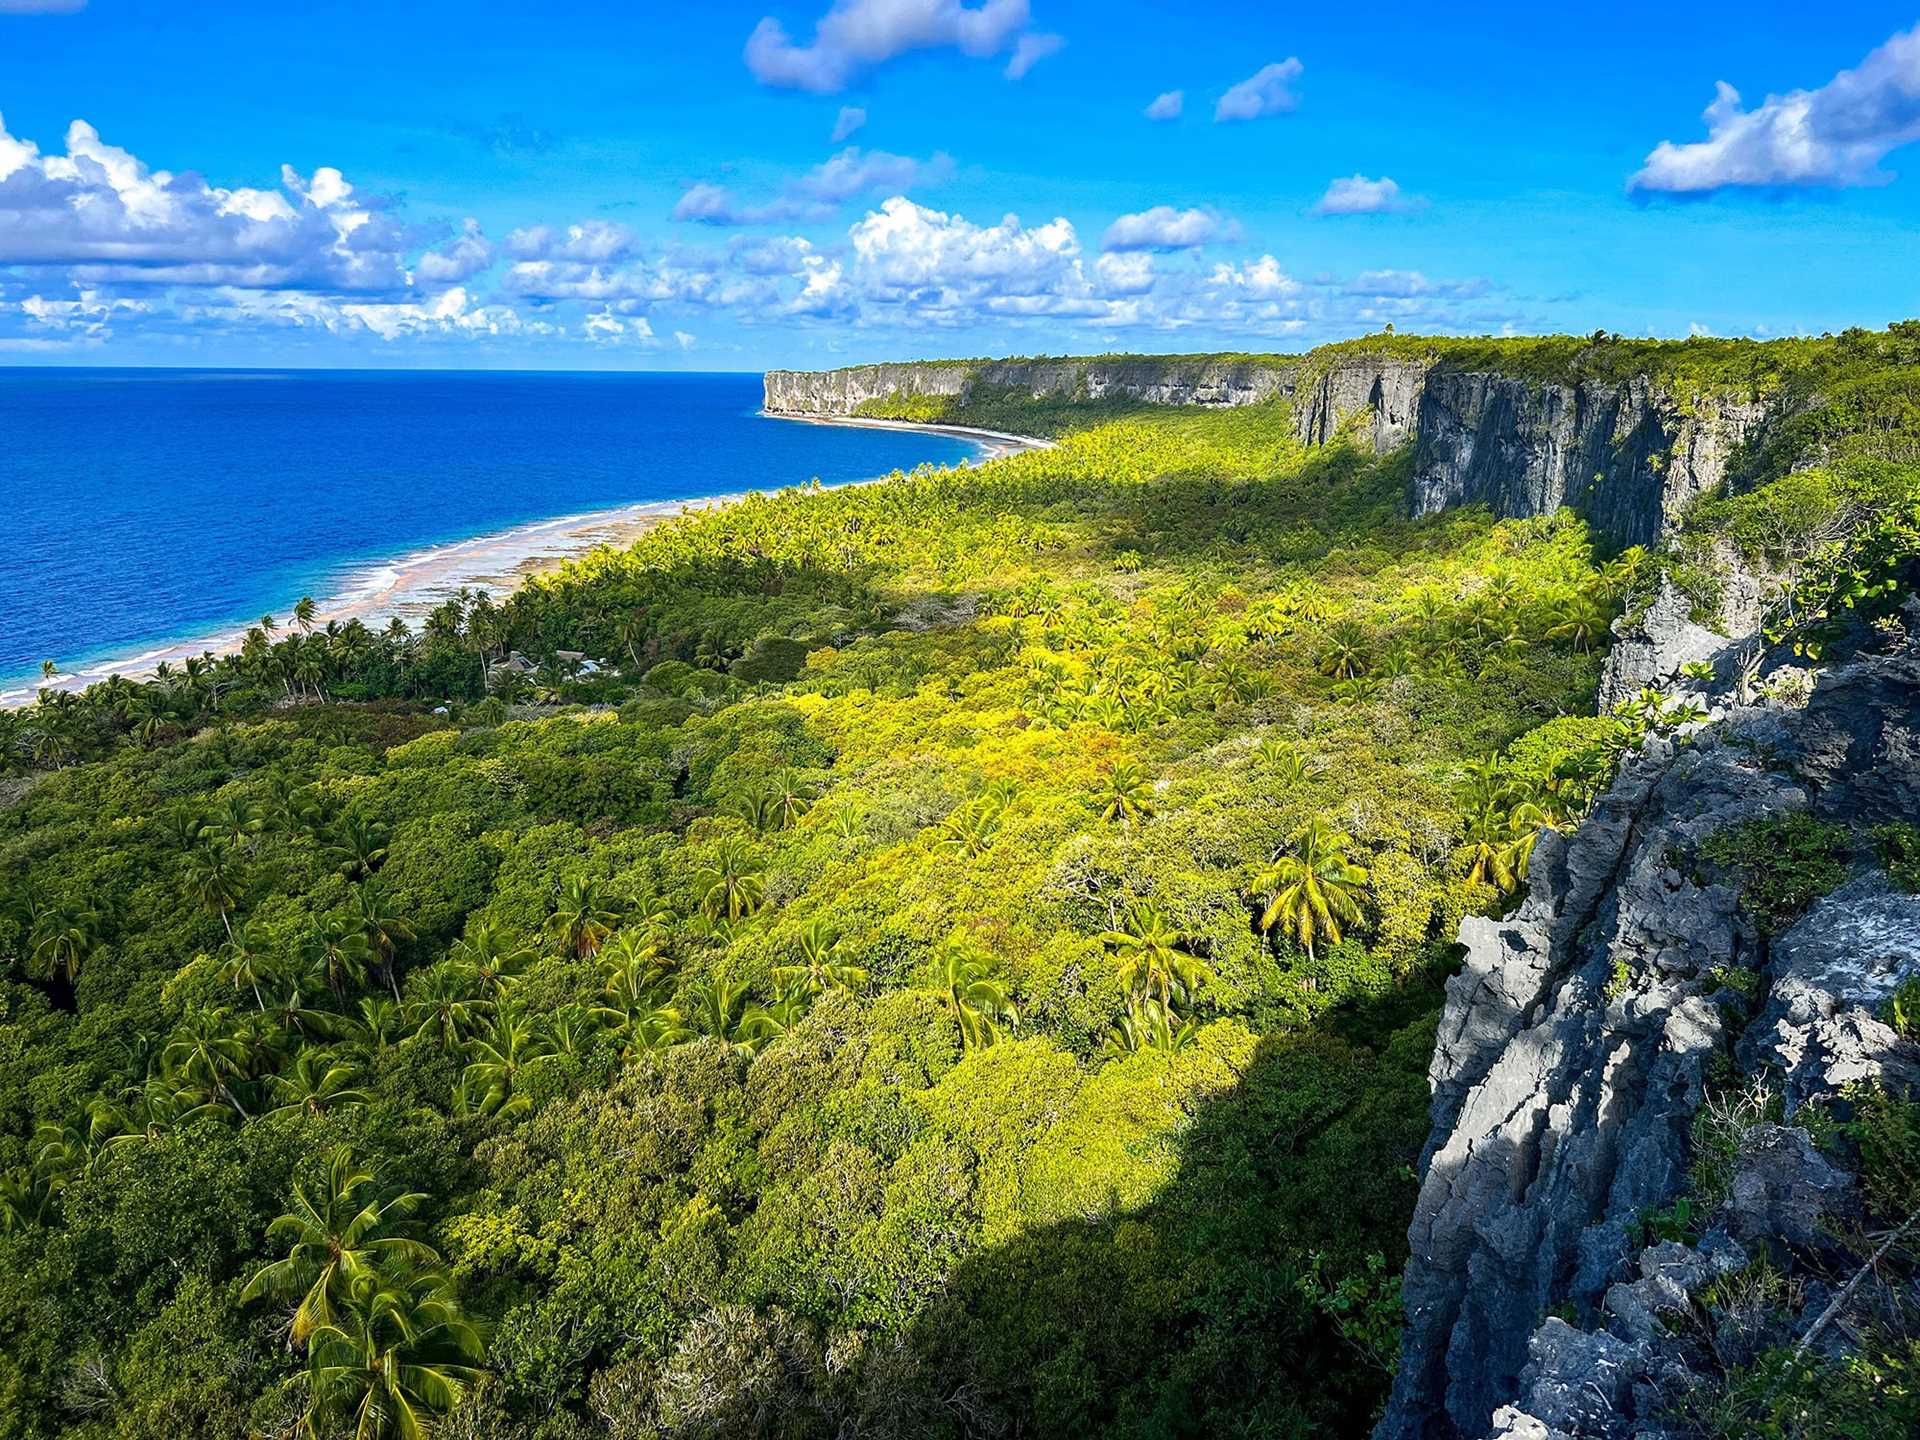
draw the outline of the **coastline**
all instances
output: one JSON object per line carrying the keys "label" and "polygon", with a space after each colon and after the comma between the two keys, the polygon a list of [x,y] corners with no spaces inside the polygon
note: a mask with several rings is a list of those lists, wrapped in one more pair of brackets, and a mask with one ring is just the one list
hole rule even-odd
{"label": "coastline", "polygon": [[[739,502],[753,492],[737,491],[704,496],[652,501],[537,520],[503,530],[429,546],[354,568],[316,608],[316,624],[355,619],[376,630],[397,616],[412,625],[464,588],[485,591],[501,601],[536,576],[604,546],[626,547],[663,522]],[[49,680],[0,691],[0,709],[30,706],[41,689],[80,691],[117,673],[135,681],[149,678],[156,666],[206,654],[221,656],[237,652],[252,621],[181,640],[166,641],[78,665]],[[1029,449],[1050,447],[1048,441],[963,427],[766,413],[766,418],[920,431],[970,440],[981,452],[964,464],[977,464]],[[876,476],[820,488],[833,489],[876,483],[888,477]],[[271,613],[289,612],[295,597],[289,597]],[[812,487],[801,483],[765,493]]]}

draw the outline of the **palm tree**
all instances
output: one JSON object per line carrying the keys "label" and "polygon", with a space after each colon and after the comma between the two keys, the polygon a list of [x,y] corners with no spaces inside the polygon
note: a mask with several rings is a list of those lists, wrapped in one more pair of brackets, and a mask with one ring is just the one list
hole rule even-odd
{"label": "palm tree", "polygon": [[1163,912],[1148,899],[1129,904],[1120,927],[1103,933],[1100,938],[1122,956],[1121,977],[1137,1000],[1155,999],[1165,1014],[1171,1014],[1176,986],[1188,999],[1204,973],[1197,960],[1184,950],[1189,938],[1174,927]]}
{"label": "palm tree", "polygon": [[27,972],[40,979],[62,979],[71,990],[83,965],[104,947],[105,915],[98,909],[69,902],[40,902],[29,898],[23,916],[27,947]]}
{"label": "palm tree", "polygon": [[326,849],[327,857],[338,866],[341,874],[348,879],[364,878],[376,871],[387,856],[390,832],[386,826],[361,816],[349,816],[335,829],[333,842]]}
{"label": "palm tree", "polygon": [[574,875],[562,883],[546,925],[547,932],[565,952],[583,959],[592,957],[619,923],[619,912],[606,882],[595,876]]}
{"label": "palm tree", "polygon": [[989,1046],[1000,1038],[1003,1028],[1010,1029],[1018,1025],[1018,1013],[1004,984],[994,975],[994,963],[980,952],[963,930],[956,930],[939,950],[932,967],[932,984],[957,1024],[965,1047],[974,1048]]}
{"label": "palm tree", "polygon": [[231,1106],[243,1121],[250,1118],[230,1083],[242,1077],[247,1056],[247,1046],[228,1024],[228,1010],[199,1011],[183,1022],[162,1053],[162,1063],[168,1073]]}
{"label": "palm tree", "polygon": [[232,794],[206,819],[201,828],[201,838],[211,842],[216,841],[242,847],[251,846],[264,828],[264,820],[257,810],[243,795]]}
{"label": "palm tree", "polygon": [[1288,837],[1291,850],[1277,853],[1273,863],[1254,881],[1255,892],[1269,896],[1258,922],[1264,932],[1283,924],[1299,941],[1312,961],[1315,939],[1322,936],[1336,943],[1341,939],[1343,924],[1357,923],[1363,916],[1358,893],[1370,882],[1367,870],[1351,863],[1345,852],[1352,837],[1326,826],[1317,816]]}
{"label": "palm tree", "polygon": [[269,1224],[266,1237],[290,1244],[286,1256],[259,1269],[250,1278],[240,1297],[243,1304],[264,1295],[284,1299],[299,1296],[289,1334],[295,1344],[305,1343],[338,1320],[337,1309],[355,1281],[384,1265],[410,1266],[438,1264],[439,1255],[423,1242],[385,1231],[414,1213],[429,1197],[423,1192],[402,1193],[383,1199],[369,1189],[375,1181],[372,1171],[355,1166],[348,1148],[342,1145],[330,1155],[323,1189],[313,1197],[296,1184],[291,1208]]}
{"label": "palm tree", "polygon": [[709,865],[697,874],[695,880],[703,911],[711,918],[737,920],[757,909],[766,896],[758,874],[760,868],[744,838],[737,834],[729,834],[720,841]]}
{"label": "palm tree", "polygon": [[518,1088],[527,1066],[552,1054],[551,1044],[538,1033],[526,1017],[511,1013],[497,1014],[491,1026],[467,1044],[469,1060],[462,1075],[459,1099],[463,1109],[510,1119],[530,1111],[532,1099]]}
{"label": "palm tree", "polygon": [[1369,668],[1367,631],[1356,622],[1343,621],[1327,629],[1318,659],[1319,670],[1340,680],[1350,680],[1362,674]]}
{"label": "palm tree", "polygon": [[403,1026],[403,1009],[385,996],[376,994],[362,997],[359,1003],[359,1019],[348,1021],[349,1031],[374,1057],[382,1057],[393,1042],[400,1036]]}
{"label": "palm tree", "polygon": [[314,599],[309,595],[300,598],[295,604],[292,612],[295,625],[305,634],[311,634],[314,628],[317,608]]}
{"label": "palm tree", "polygon": [[710,1036],[737,1050],[750,1053],[757,1047],[756,1035],[746,1024],[749,997],[746,985],[718,977],[688,984],[680,997],[683,1022],[692,1035]]}
{"label": "palm tree", "polygon": [[349,986],[364,983],[373,955],[372,947],[359,923],[336,914],[318,918],[301,942],[301,952],[307,962],[337,994],[344,995]]}
{"label": "palm tree", "polygon": [[970,856],[978,856],[991,845],[1001,826],[1002,806],[982,795],[955,808],[941,824],[940,833],[942,842],[956,847]]}
{"label": "palm tree", "polygon": [[800,935],[801,963],[776,967],[773,972],[774,981],[783,987],[799,983],[810,993],[816,995],[830,989],[850,991],[867,983],[868,971],[839,959],[839,937],[830,930],[823,919],[817,916],[807,922]]}
{"label": "palm tree", "polygon": [[785,767],[774,778],[768,793],[777,821],[777,828],[787,828],[795,825],[811,806],[813,798],[807,794],[795,771]]}
{"label": "palm tree", "polygon": [[1125,824],[1150,817],[1154,813],[1151,784],[1137,765],[1124,761],[1116,764],[1104,778],[1096,795],[1097,802],[1101,804],[1101,819]]}
{"label": "palm tree", "polygon": [[269,974],[269,961],[256,941],[251,927],[244,920],[239,927],[230,927],[228,940],[220,952],[222,974],[238,989],[250,988],[255,997],[257,1007],[262,1013],[266,1009],[261,990],[261,982]]}
{"label": "palm tree", "polygon": [[219,915],[230,944],[234,933],[229,915],[244,901],[249,888],[247,870],[243,862],[225,839],[210,839],[190,856],[187,863],[187,888],[204,908]]}
{"label": "palm tree", "polygon": [[299,1110],[318,1117],[340,1106],[363,1106],[371,1102],[367,1092],[354,1087],[355,1068],[323,1051],[304,1049],[287,1070],[271,1079],[271,1089],[276,1102],[269,1113]]}
{"label": "palm tree", "polygon": [[415,939],[415,932],[409,921],[395,910],[391,898],[382,886],[367,882],[356,888],[356,906],[360,925],[379,969],[388,981],[395,1001],[400,998],[394,961],[398,942]]}
{"label": "palm tree", "polygon": [[434,965],[410,978],[409,996],[402,1008],[406,1023],[415,1036],[430,1031],[436,1035],[442,1048],[449,1053],[459,1050],[490,1008],[488,1002],[477,994],[476,984],[469,972],[455,962],[445,961]]}
{"label": "palm tree", "polygon": [[482,918],[473,924],[468,935],[454,944],[448,958],[487,1000],[497,999],[537,957],[537,951],[522,942],[502,923],[490,918]]}
{"label": "palm tree", "polygon": [[486,1372],[476,1363],[484,1356],[483,1330],[464,1316],[452,1298],[447,1280],[436,1272],[365,1271],[353,1277],[331,1319],[313,1332],[310,1350],[310,1406],[303,1423],[305,1434],[351,1434],[355,1440],[427,1440],[435,1431],[433,1416],[449,1411]]}

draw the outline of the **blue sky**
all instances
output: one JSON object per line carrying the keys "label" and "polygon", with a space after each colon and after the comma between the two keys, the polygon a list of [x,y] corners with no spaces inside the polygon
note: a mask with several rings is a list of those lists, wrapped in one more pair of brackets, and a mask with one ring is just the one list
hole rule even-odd
{"label": "blue sky", "polygon": [[1785,334],[1919,315],[1920,146],[1920,14],[1910,5],[1616,4],[1603,15],[1538,5],[1388,8],[1065,0],[754,0],[686,5],[225,4],[210,0],[0,0],[0,363],[201,364],[747,369],[949,354],[1292,349],[1373,330]]}

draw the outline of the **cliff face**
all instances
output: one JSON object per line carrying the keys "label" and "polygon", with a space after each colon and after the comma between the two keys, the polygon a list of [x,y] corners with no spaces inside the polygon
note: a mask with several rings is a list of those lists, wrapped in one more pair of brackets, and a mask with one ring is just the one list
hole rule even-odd
{"label": "cliff face", "polygon": [[1333,363],[1137,359],[997,362],[943,365],[876,365],[829,372],[769,371],[764,384],[769,413],[851,415],[864,404],[933,397],[962,404],[979,390],[1020,393],[1035,399],[1121,399],[1158,406],[1238,406],[1278,400],[1288,403],[1299,438],[1307,444],[1327,444],[1353,417],[1362,416],[1362,436],[1380,453],[1413,444],[1409,500],[1416,515],[1479,502],[1505,517],[1525,517],[1575,505],[1620,545],[1650,543],[1667,530],[1692,498],[1719,483],[1734,452],[1770,419],[1765,405],[1710,395],[1672,395],[1644,381],[1559,383],[1447,368],[1424,360],[1382,356],[1339,359]]}
{"label": "cliff face", "polygon": [[[1853,1175],[1813,1143],[1801,1107],[1840,1098],[1846,1085],[1875,1078],[1901,1089],[1920,1081],[1920,1052],[1876,1016],[1901,981],[1920,974],[1920,898],[1897,890],[1863,846],[1849,881],[1776,936],[1759,930],[1729,880],[1700,858],[1702,840],[1744,820],[1802,810],[1857,826],[1913,817],[1920,805],[1920,650],[1910,646],[1824,675],[1805,710],[1740,709],[1724,694],[1721,722],[1682,745],[1652,740],[1576,833],[1543,836],[1533,858],[1529,896],[1510,918],[1464,921],[1465,968],[1451,981],[1431,1069],[1433,1126],[1410,1241],[1402,1367],[1377,1440],[1666,1436],[1669,1412],[1744,1345],[1793,1344],[1811,1331],[1833,1293],[1809,1272],[1803,1295],[1735,1333],[1696,1295],[1764,1254],[1789,1273],[1861,1218]],[[1700,1238],[1647,1246],[1644,1217],[1692,1192],[1698,1118],[1710,1103],[1731,1119],[1732,1170],[1720,1197],[1696,1197]],[[1845,1300],[1831,1338],[1854,1333],[1890,1295],[1876,1284]],[[1741,1117],[1734,1095],[1771,1084],[1771,1103]]]}

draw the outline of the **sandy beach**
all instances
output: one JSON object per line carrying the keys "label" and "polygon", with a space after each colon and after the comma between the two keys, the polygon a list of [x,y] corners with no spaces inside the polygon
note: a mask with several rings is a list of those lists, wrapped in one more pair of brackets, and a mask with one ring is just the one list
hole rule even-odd
{"label": "sandy beach", "polygon": [[[738,502],[751,492],[742,491],[678,500],[656,501],[541,520],[492,533],[430,547],[365,567],[348,577],[332,596],[317,597],[317,624],[355,619],[376,630],[397,616],[412,626],[460,590],[486,590],[496,601],[510,595],[530,578],[603,546],[627,546],[664,521]],[[110,657],[64,671],[50,681],[0,692],[0,707],[30,704],[39,689],[81,690],[114,674],[143,680],[162,662],[177,666],[188,657],[236,652],[253,620],[224,630]],[[1045,440],[965,427],[821,416],[768,414],[772,418],[807,423],[918,431],[967,439],[980,447],[972,464],[1051,444]],[[273,613],[285,620],[298,596],[289,596]],[[848,484],[871,484],[887,477],[878,476]]]}

